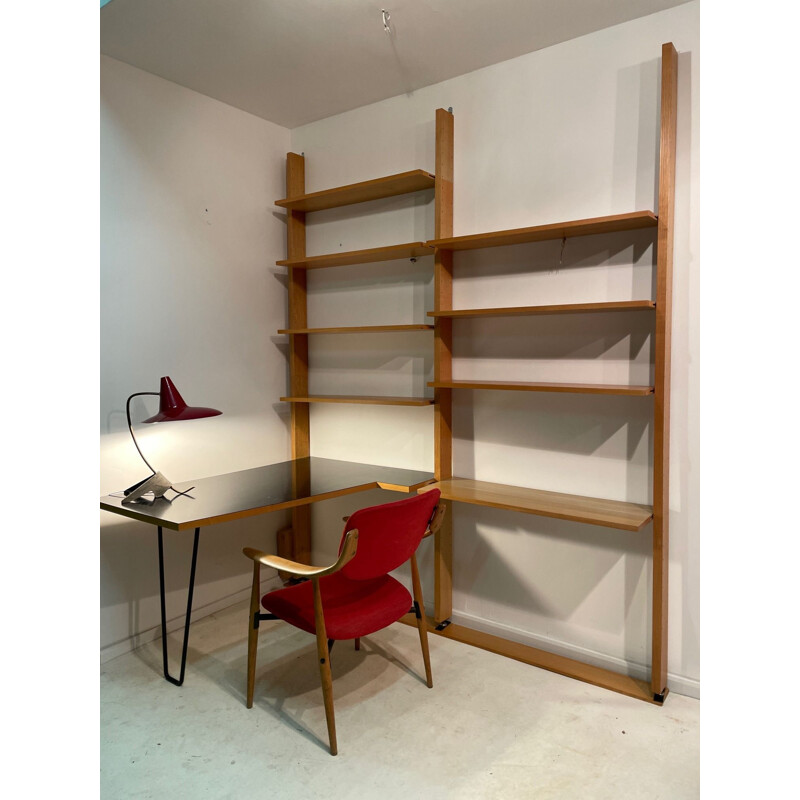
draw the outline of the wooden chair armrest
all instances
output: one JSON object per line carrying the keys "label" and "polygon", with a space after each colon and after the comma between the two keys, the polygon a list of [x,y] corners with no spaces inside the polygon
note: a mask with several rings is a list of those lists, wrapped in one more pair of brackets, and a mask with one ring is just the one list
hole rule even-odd
{"label": "wooden chair armrest", "polygon": [[436,508],[427,529],[422,538],[426,538],[437,533],[441,527],[445,514],[445,506],[441,503],[439,503]]}
{"label": "wooden chair armrest", "polygon": [[337,572],[349,562],[356,554],[358,535],[358,529],[347,531],[341,552],[335,563],[326,567],[320,567],[304,564],[249,548],[244,548],[242,553],[254,561],[277,570],[283,571],[298,577],[309,578],[317,578]]}

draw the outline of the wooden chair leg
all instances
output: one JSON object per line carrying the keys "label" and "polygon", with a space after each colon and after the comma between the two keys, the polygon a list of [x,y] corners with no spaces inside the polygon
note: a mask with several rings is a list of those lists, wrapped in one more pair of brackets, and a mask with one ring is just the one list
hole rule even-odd
{"label": "wooden chair leg", "polygon": [[411,565],[413,594],[417,613],[417,623],[425,668],[427,687],[432,689],[432,675],[427,635],[427,626],[419,573],[415,554],[412,554],[410,561]]}
{"label": "wooden chair leg", "polygon": [[360,638],[355,638],[354,642],[356,651],[360,651]]}
{"label": "wooden chair leg", "polygon": [[248,623],[248,645],[247,668],[247,691],[246,708],[252,708],[253,704],[254,685],[258,637],[257,616],[260,612],[260,563],[254,562],[253,578]]}
{"label": "wooden chair leg", "polygon": [[327,640],[320,589],[318,578],[312,578],[314,598],[315,624],[318,656],[320,673],[329,739],[330,751],[332,755],[337,755],[338,751],[336,737],[331,673],[330,668],[330,653]]}

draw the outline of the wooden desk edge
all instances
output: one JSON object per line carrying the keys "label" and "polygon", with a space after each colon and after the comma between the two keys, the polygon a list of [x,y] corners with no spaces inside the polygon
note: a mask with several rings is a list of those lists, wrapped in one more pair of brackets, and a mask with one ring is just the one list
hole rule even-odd
{"label": "wooden desk edge", "polygon": [[396,484],[388,482],[378,481],[378,488],[386,490],[407,493],[417,492],[436,482],[435,477],[421,481],[421,482],[409,485],[405,484]]}
{"label": "wooden desk edge", "polygon": [[307,497],[261,506],[239,511],[177,523],[169,520],[161,520],[137,511],[135,506],[112,505],[101,500],[100,509],[132,519],[171,530],[182,531],[263,514],[310,504],[312,503],[378,488],[407,493],[411,493],[435,481],[434,477],[418,483],[405,485],[374,481]]}

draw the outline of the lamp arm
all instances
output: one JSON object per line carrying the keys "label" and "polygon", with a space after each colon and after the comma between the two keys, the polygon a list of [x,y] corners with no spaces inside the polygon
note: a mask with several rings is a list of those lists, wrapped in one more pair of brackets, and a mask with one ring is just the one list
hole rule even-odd
{"label": "lamp arm", "polygon": [[130,405],[133,398],[140,396],[159,396],[159,393],[155,392],[139,392],[129,396],[126,403],[126,414],[129,431],[135,446],[141,458],[154,475],[156,472],[150,463],[145,458],[137,442],[133,431],[130,412]]}

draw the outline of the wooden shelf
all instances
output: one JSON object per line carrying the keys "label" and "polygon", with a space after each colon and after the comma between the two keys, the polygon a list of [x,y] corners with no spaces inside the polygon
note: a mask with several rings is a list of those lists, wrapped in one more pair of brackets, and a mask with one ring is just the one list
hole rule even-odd
{"label": "wooden shelf", "polygon": [[425,491],[435,488],[440,490],[443,499],[580,522],[631,531],[639,531],[653,518],[652,507],[631,503],[506,485],[459,478],[454,478],[428,485],[418,491]]}
{"label": "wooden shelf", "polygon": [[421,257],[434,254],[433,248],[422,242],[413,242],[352,251],[340,252],[296,259],[277,260],[276,265],[301,269],[315,269],[403,259]]}
{"label": "wooden shelf", "polygon": [[642,396],[654,394],[654,386],[562,383],[528,382],[470,381],[429,381],[428,386],[436,388],[455,389],[490,390],[554,392],[592,394]]}
{"label": "wooden shelf", "polygon": [[454,318],[500,317],[511,316],[544,315],[575,313],[651,310],[655,309],[655,302],[647,300],[635,300],[631,301],[619,301],[554,305],[549,305],[453,310],[444,310],[427,312],[427,316],[435,317]]}
{"label": "wooden shelf", "polygon": [[448,250],[466,250],[583,236],[633,230],[658,226],[658,217],[652,211],[640,211],[630,213],[522,228],[431,240],[426,244]]}
{"label": "wooden shelf", "polygon": [[433,326],[426,324],[402,324],[398,325],[368,326],[334,327],[313,328],[293,329],[279,329],[277,332],[281,334],[298,335],[296,334],[337,334],[360,333],[402,332],[417,331],[428,331],[433,330]]}
{"label": "wooden shelf", "polygon": [[370,201],[434,188],[435,176],[423,170],[413,170],[384,177],[275,201],[275,205],[294,211],[312,212]]}
{"label": "wooden shelf", "polygon": [[368,396],[313,395],[303,396],[280,397],[281,402],[300,403],[337,403],[360,404],[392,405],[399,406],[424,406],[433,404],[433,398],[419,397]]}

